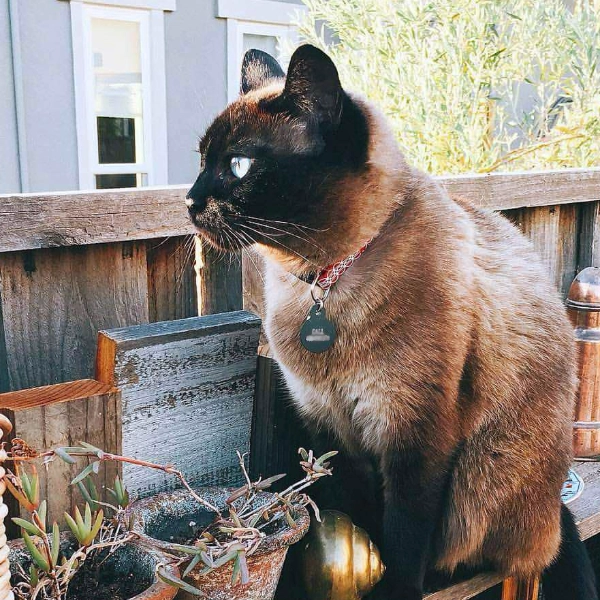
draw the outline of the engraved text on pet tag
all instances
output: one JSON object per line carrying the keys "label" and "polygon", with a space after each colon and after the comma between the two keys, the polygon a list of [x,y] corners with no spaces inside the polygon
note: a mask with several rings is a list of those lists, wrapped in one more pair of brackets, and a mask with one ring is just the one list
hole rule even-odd
{"label": "engraved text on pet tag", "polygon": [[336,332],[334,324],[326,318],[325,308],[320,303],[315,303],[309,311],[300,331],[300,339],[303,346],[309,351],[315,353],[320,353],[329,349],[334,342],[336,337]]}

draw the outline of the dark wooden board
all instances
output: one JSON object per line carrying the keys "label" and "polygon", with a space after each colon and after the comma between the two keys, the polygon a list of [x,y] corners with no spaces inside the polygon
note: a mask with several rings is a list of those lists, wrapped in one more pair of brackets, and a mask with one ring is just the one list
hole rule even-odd
{"label": "dark wooden board", "polygon": [[[123,454],[163,464],[176,464],[193,485],[235,485],[242,480],[235,451],[249,451],[260,320],[252,314],[243,311],[104,331],[100,333],[97,366],[97,379],[120,388],[122,394]],[[131,491],[141,496],[176,487],[179,481],[163,473],[125,464],[124,481]]]}
{"label": "dark wooden board", "polygon": [[577,272],[579,242],[578,244],[579,211],[576,205],[556,205],[531,208],[523,208],[507,212],[506,216],[518,226],[531,240],[535,249],[546,266],[557,287],[565,298],[573,279]]}

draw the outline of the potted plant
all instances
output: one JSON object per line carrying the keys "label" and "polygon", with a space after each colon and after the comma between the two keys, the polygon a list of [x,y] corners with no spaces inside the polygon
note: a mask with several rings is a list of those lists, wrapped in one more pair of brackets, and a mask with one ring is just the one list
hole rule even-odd
{"label": "potted plant", "polygon": [[[177,591],[214,600],[241,598],[256,600],[267,600],[273,597],[288,546],[296,542],[306,533],[310,520],[305,506],[312,505],[319,519],[318,509],[304,491],[320,478],[332,474],[327,460],[337,452],[330,452],[318,458],[300,448],[305,477],[278,494],[265,491],[283,475],[251,482],[245,465],[245,455],[237,454],[246,483],[239,489],[209,488],[194,490],[176,468],[108,453],[88,444],[36,453],[21,440],[14,440],[7,458],[15,462],[14,472],[7,471],[7,487],[32,518],[13,520],[23,529],[23,540],[13,544],[14,594],[20,600],[166,600],[173,598]],[[21,463],[42,457],[47,465],[58,457],[71,464],[82,456],[92,461],[71,483],[79,487],[86,507],[64,516],[71,532],[67,536],[61,534],[55,523],[49,531],[46,524],[46,503],[39,500],[39,484],[34,465],[27,474]],[[103,461],[126,462],[164,471],[178,477],[184,489],[129,504],[129,496],[118,477],[110,493],[115,503],[101,502],[92,478]]]}
{"label": "potted plant", "polygon": [[50,529],[47,524],[47,502],[40,499],[38,474],[33,464],[28,474],[17,462],[14,472],[8,472],[5,482],[7,487],[23,509],[29,513],[29,519],[13,518],[14,522],[21,527],[23,538],[10,542],[10,562],[14,596],[18,600],[172,600],[177,590],[158,577],[157,572],[160,567],[168,577],[176,579],[179,575],[177,565],[157,549],[145,547],[135,543],[135,535],[123,529],[119,521],[119,515],[128,504],[128,495],[117,476],[112,494],[116,504],[100,503],[94,484],[90,480],[86,486],[81,480],[76,482],[87,499],[83,512],[77,506],[72,514],[64,513],[70,531],[61,533],[56,521]]}
{"label": "potted plant", "polygon": [[[245,456],[237,453],[246,484],[240,488],[206,488],[202,490],[202,504],[184,490],[161,494],[133,503],[123,515],[131,530],[139,535],[142,543],[179,557],[185,580],[210,600],[233,600],[237,599],[270,600],[274,594],[289,546],[300,540],[308,531],[310,519],[305,505],[312,504],[318,519],[318,508],[303,491],[318,479],[331,474],[327,460],[337,452],[330,452],[318,458],[301,448],[301,465],[305,473],[304,478],[277,494],[264,491],[284,475],[252,482],[245,467]],[[186,586],[188,593],[197,593]]]}

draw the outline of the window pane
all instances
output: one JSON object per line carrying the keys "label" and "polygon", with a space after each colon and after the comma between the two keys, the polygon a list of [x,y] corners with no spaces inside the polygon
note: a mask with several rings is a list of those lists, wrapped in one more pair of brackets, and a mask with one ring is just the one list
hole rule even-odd
{"label": "window pane", "polygon": [[135,135],[135,122],[133,118],[104,117],[97,117],[97,121],[99,162],[102,164],[109,163],[136,163]]}
{"label": "window pane", "polygon": [[[92,44],[94,65],[95,87],[94,106],[97,120],[99,146],[98,153],[100,163],[113,162],[140,162],[144,161],[143,152],[142,128],[143,118],[141,59],[140,36],[140,24],[136,22],[92,18]],[[126,157],[134,156],[134,160],[113,160],[112,157]],[[112,118],[101,123],[100,117]]]}
{"label": "window pane", "polygon": [[244,53],[250,49],[258,49],[268,53],[275,58],[279,58],[278,43],[277,37],[273,36],[244,33],[243,38]]}
{"label": "window pane", "polygon": [[96,189],[132,188],[137,186],[137,176],[134,172],[133,174],[106,174],[96,175]]}

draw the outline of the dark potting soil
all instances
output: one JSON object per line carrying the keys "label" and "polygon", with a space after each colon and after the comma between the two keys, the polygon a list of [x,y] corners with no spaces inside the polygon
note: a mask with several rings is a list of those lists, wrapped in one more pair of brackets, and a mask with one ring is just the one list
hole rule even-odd
{"label": "dark potting soil", "polygon": [[[207,524],[206,519],[203,523],[199,518],[195,521],[182,522],[175,524],[169,523],[170,530],[167,541],[178,544],[188,545],[192,545],[202,538],[203,533],[210,533],[217,541],[225,542],[230,540],[229,535],[221,532],[217,523],[211,522]],[[279,518],[262,528],[262,532],[268,536],[278,533],[288,526],[282,514]],[[224,518],[228,519],[228,512],[223,513]],[[164,537],[159,537],[159,539],[164,539]],[[210,520],[214,521],[214,518]]]}
{"label": "dark potting soil", "polygon": [[70,584],[67,596],[67,600],[129,600],[146,589],[149,584],[140,583],[139,579],[132,573],[120,576],[116,579],[107,577],[104,581],[102,577],[98,578],[94,572],[86,569],[79,572]]}
{"label": "dark potting soil", "polygon": [[67,600],[128,600],[144,591],[152,584],[154,577],[154,564],[148,554],[133,546],[128,545],[119,549],[111,555],[105,550],[96,555],[82,566],[70,583],[67,595]]}

